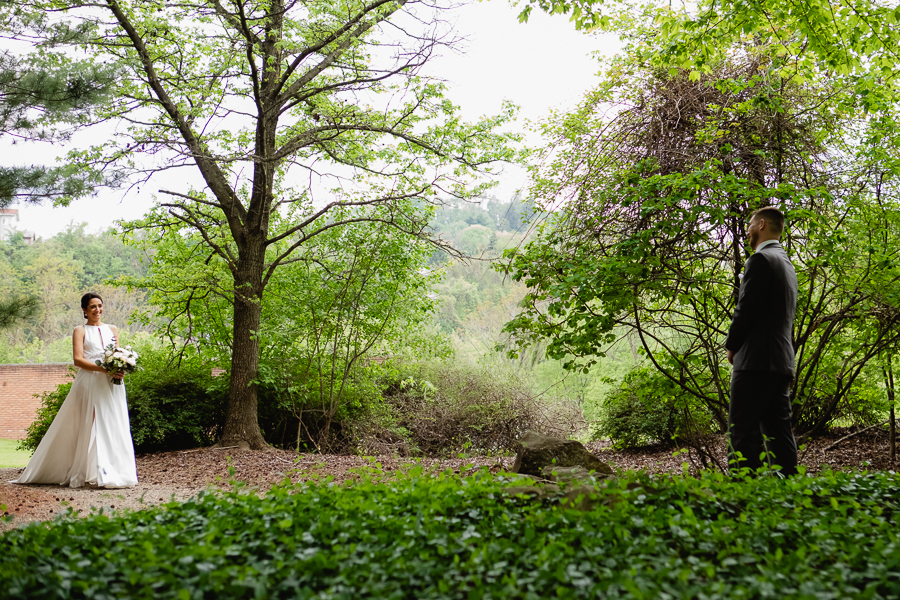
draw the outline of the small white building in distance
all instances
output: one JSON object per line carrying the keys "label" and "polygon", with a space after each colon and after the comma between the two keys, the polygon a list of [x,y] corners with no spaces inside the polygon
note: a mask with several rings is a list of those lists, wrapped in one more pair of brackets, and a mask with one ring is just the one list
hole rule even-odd
{"label": "small white building in distance", "polygon": [[5,208],[7,209],[0,209],[0,239],[6,239],[13,230],[14,228],[14,223],[19,221],[18,209]]}
{"label": "small white building in distance", "polygon": [[[0,240],[8,239],[11,234],[16,230],[15,224],[19,221],[18,209],[10,208],[0,209]],[[29,231],[23,232],[25,244],[31,245],[35,241],[36,233]]]}

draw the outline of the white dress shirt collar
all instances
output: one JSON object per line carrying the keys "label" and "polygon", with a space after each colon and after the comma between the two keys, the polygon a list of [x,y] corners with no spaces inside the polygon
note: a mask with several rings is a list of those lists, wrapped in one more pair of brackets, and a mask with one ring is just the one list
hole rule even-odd
{"label": "white dress shirt collar", "polygon": [[778,240],[772,239],[768,240],[767,240],[760,243],[755,250],[755,252],[759,252],[760,251],[764,248],[770,245],[778,243]]}

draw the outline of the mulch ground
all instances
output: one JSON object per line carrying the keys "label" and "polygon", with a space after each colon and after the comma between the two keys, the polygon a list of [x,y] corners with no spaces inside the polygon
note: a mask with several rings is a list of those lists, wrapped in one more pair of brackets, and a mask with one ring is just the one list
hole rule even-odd
{"label": "mulch ground", "polygon": [[[71,509],[85,515],[98,510],[113,511],[136,509],[173,500],[184,500],[208,488],[229,488],[235,480],[263,491],[287,478],[294,482],[329,478],[338,484],[357,478],[375,468],[388,474],[402,468],[413,460],[426,469],[449,470],[464,474],[474,468],[487,467],[493,472],[512,467],[514,456],[411,459],[388,456],[368,457],[295,453],[286,449],[261,452],[240,451],[235,448],[205,448],[191,450],[139,455],[136,462],[140,484],[127,490],[110,490],[87,486],[77,489],[48,485],[19,486],[7,483],[21,473],[22,469],[0,469],[0,505],[6,505],[2,514],[15,515],[12,523],[0,524],[0,532],[25,522],[51,519]],[[853,430],[838,429],[809,442],[801,452],[801,462],[811,475],[825,468],[846,469],[893,470],[889,456],[889,436],[886,429],[874,429],[832,445]],[[662,444],[616,451],[608,442],[593,442],[586,445],[592,452],[616,469],[641,470],[654,474],[692,472],[702,468],[702,461],[695,450],[681,451],[675,444]],[[720,436],[708,439],[708,452],[720,464],[725,464],[725,439]]]}
{"label": "mulch ground", "polygon": [[[188,486],[225,485],[230,478],[265,488],[288,477],[295,482],[331,476],[338,484],[357,477],[361,471],[378,464],[382,470],[389,473],[414,460],[426,469],[453,470],[486,467],[510,469],[515,456],[437,459],[433,458],[408,459],[388,456],[368,457],[339,455],[301,454],[286,450],[236,453],[232,450],[201,449],[138,456],[138,469],[141,479],[153,483],[174,483]],[[823,468],[841,469],[852,468],[884,470],[891,469],[889,453],[889,436],[887,430],[875,429],[854,436],[829,449],[837,441],[852,433],[853,429],[837,429],[810,442],[800,451],[801,463],[807,467],[807,473],[814,474]],[[672,443],[622,450],[614,450],[608,442],[592,442],[587,444],[588,449],[613,467],[628,470],[643,470],[649,473],[682,473],[685,462],[693,473],[703,464],[695,451],[677,453],[680,448]],[[722,466],[726,464],[726,447],[723,435],[709,439],[710,450]],[[229,477],[229,467],[234,468],[234,475]]]}
{"label": "mulch ground", "polygon": [[[807,474],[816,474],[825,467],[835,470],[852,468],[874,470],[895,470],[900,464],[900,460],[895,460],[892,466],[890,458],[890,436],[886,427],[868,430],[836,443],[857,430],[852,428],[837,428],[802,445],[799,454],[800,464],[805,466]],[[595,454],[616,467],[629,470],[642,470],[654,474],[683,472],[685,463],[693,474],[704,465],[697,452],[671,443],[620,450],[613,449],[609,442],[592,442],[586,445]],[[720,465],[727,465],[725,436],[713,436],[708,441],[708,451]]]}

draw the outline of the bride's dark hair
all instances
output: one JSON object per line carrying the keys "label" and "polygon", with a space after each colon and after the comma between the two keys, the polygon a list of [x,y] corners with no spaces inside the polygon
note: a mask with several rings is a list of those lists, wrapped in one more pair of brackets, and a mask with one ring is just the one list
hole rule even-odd
{"label": "bride's dark hair", "polygon": [[[82,296],[81,301],[81,307],[83,311],[86,311],[91,300],[95,298],[100,299],[102,304],[103,300],[99,294],[92,292],[88,292]],[[86,312],[83,317],[87,318]]]}

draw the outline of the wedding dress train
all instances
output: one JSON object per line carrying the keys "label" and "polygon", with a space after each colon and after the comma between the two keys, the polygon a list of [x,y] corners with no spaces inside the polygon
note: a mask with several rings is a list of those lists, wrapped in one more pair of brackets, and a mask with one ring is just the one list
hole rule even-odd
{"label": "wedding dress train", "polygon": [[[111,377],[102,372],[79,369],[69,393],[59,411],[21,476],[11,483],[25,484],[34,483],[54,483],[75,488],[88,483],[103,487],[132,487],[138,482],[124,385],[114,385]],[[93,326],[85,325],[84,358],[93,361],[102,357],[104,345],[112,342],[113,334],[108,325]]]}

